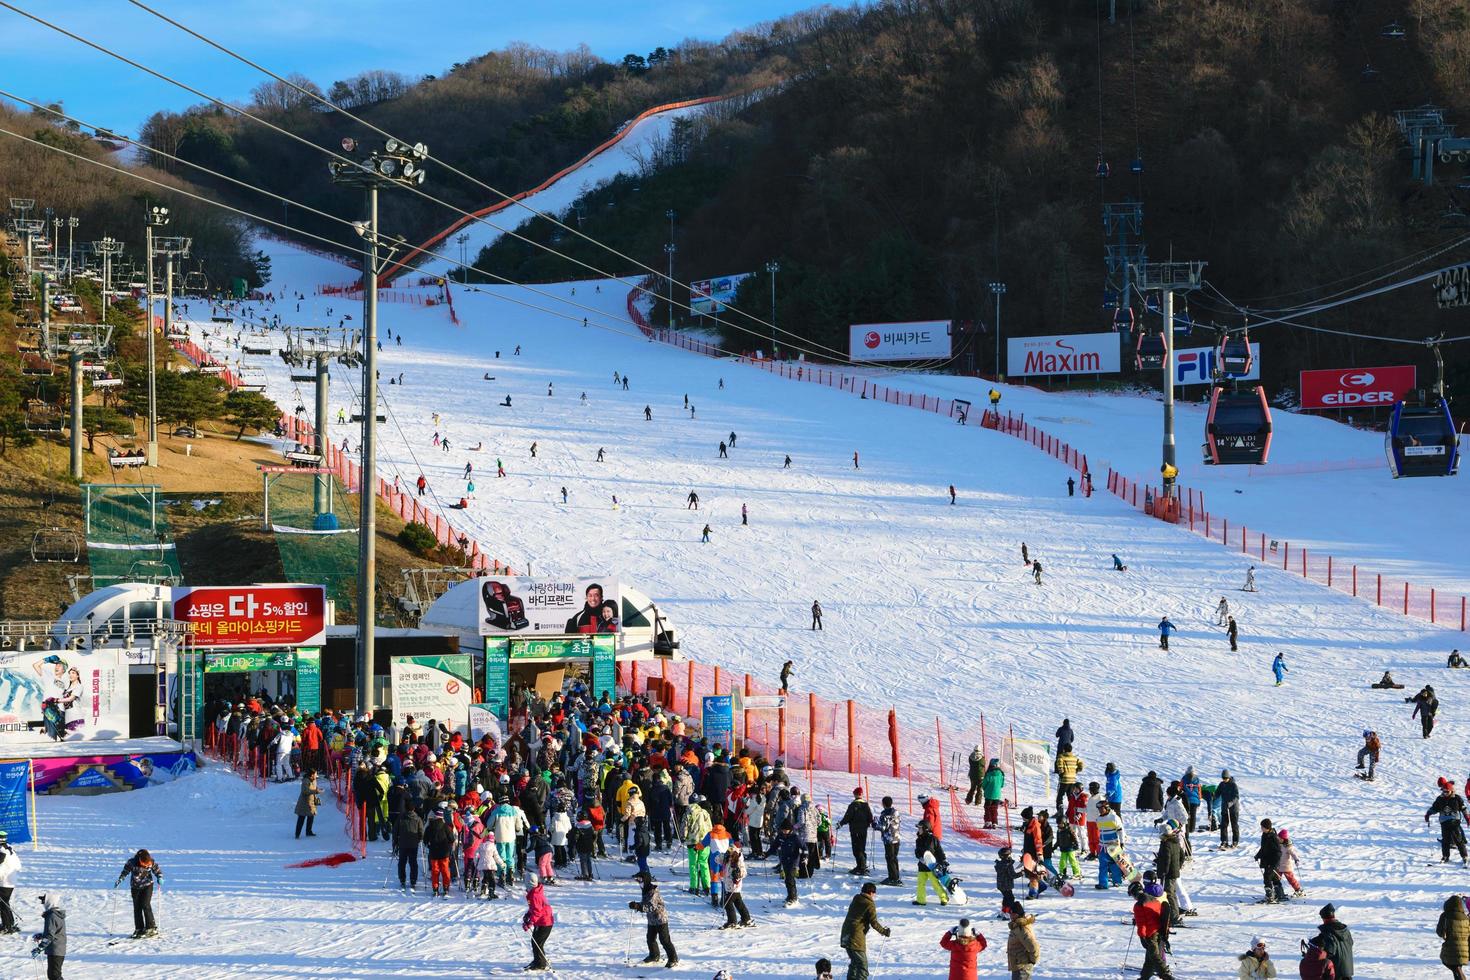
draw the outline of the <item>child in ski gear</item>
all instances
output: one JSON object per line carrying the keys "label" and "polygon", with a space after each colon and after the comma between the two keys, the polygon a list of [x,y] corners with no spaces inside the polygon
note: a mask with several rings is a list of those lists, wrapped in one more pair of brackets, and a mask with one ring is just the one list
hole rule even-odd
{"label": "child in ski gear", "polygon": [[1284,682],[1284,676],[1289,671],[1284,661],[1284,653],[1278,652],[1272,662],[1272,671],[1275,678],[1275,686],[1282,686]]}
{"label": "child in ski gear", "polygon": [[1039,946],[1032,928],[1036,918],[1025,913],[1023,905],[1019,901],[1011,904],[1007,945],[1007,966],[1011,973],[1012,980],[1031,980],[1033,971],[1039,960]]}
{"label": "child in ski gear", "polygon": [[1265,941],[1257,937],[1252,940],[1250,948],[1239,957],[1240,966],[1238,972],[1238,980],[1267,980],[1278,977],[1277,970],[1267,951]]}
{"label": "child in ski gear", "polygon": [[725,893],[724,906],[727,918],[723,928],[748,927],[753,924],[743,897],[743,882],[747,875],[747,869],[742,848],[738,837],[732,837],[730,848],[726,852],[721,871],[721,876]]}
{"label": "child in ski gear", "polygon": [[522,918],[522,931],[531,931],[533,960],[525,969],[533,972],[546,971],[550,965],[546,955],[546,945],[554,925],[554,913],[545,896],[543,886],[538,875],[533,872],[526,875],[526,893],[527,909]]}
{"label": "child in ski gear", "polygon": [[788,660],[783,663],[780,673],[780,690],[784,693],[789,690],[789,680],[794,670],[792,661]]}
{"label": "child in ski gear", "polygon": [[1281,842],[1269,819],[1263,819],[1260,824],[1262,831],[1260,845],[1254,857],[1262,869],[1265,892],[1264,904],[1272,904],[1287,901],[1277,868],[1282,854]]}
{"label": "child in ski gear", "polygon": [[160,866],[146,849],[141,849],[126,862],[115,883],[114,888],[127,876],[130,880],[130,888],[133,905],[135,929],[132,938],[157,935],[157,929],[151,904],[152,895],[155,884],[161,885],[162,874]]}
{"label": "child in ski gear", "polygon": [[977,956],[986,949],[987,943],[984,937],[970,925],[970,919],[961,919],[956,927],[945,932],[940,939],[940,946],[950,953],[948,980],[977,980]]}
{"label": "child in ski gear", "polygon": [[994,865],[996,876],[996,886],[1001,896],[1001,916],[1005,917],[1010,911],[1014,904],[1014,890],[1018,869],[1012,858],[1012,849],[1007,846],[1002,846],[999,850]]}
{"label": "child in ski gear", "polygon": [[1277,869],[1282,879],[1291,885],[1293,889],[1293,897],[1303,897],[1304,890],[1296,874],[1298,854],[1286,828],[1278,830],[1278,837],[1280,841],[1281,853],[1278,863]]}
{"label": "child in ski gear", "polygon": [[1161,618],[1158,628],[1160,636],[1160,648],[1166,651],[1169,650],[1169,635],[1178,629],[1166,616]]}
{"label": "child in ski gear", "polygon": [[37,945],[37,954],[44,953],[47,958],[47,980],[62,980],[62,969],[67,950],[66,915],[60,904],[60,896],[49,892],[38,897],[43,909],[43,931],[32,936]]}
{"label": "child in ski gear", "polygon": [[[670,935],[668,913],[656,882],[650,876],[639,874],[642,890],[641,900],[628,902],[630,910],[645,913],[647,921],[646,935],[649,953],[642,963],[651,964],[666,958],[665,966],[671,968],[679,964],[678,956]],[[661,958],[659,950],[661,944],[665,955]]]}
{"label": "child in ski gear", "polygon": [[1379,760],[1381,748],[1381,741],[1374,731],[1365,729],[1363,733],[1364,745],[1358,750],[1356,768],[1360,770],[1364,769],[1364,759],[1368,762],[1366,775],[1362,778],[1373,781],[1376,767]]}
{"label": "child in ski gear", "polygon": [[1070,877],[1081,878],[1081,871],[1076,856],[1078,841],[1074,825],[1069,822],[1064,822],[1060,827],[1057,833],[1057,846],[1060,856],[1057,863],[1058,876],[1064,880]]}
{"label": "child in ski gear", "polygon": [[1216,625],[1223,626],[1230,617],[1229,610],[1229,606],[1226,597],[1222,596],[1216,610]]}
{"label": "child in ski gear", "polygon": [[1466,811],[1464,800],[1455,793],[1452,785],[1447,780],[1441,783],[1441,794],[1433,802],[1423,817],[1427,825],[1432,815],[1437,815],[1440,823],[1440,841],[1442,857],[1442,864],[1448,862],[1451,849],[1457,849],[1464,865],[1467,859],[1467,848],[1463,822],[1470,819]]}
{"label": "child in ski gear", "polygon": [[994,829],[998,827],[999,813],[1002,792],[1005,784],[1005,776],[998,758],[991,758],[982,780],[982,787],[985,805],[983,825],[985,829]]}
{"label": "child in ski gear", "polygon": [[879,817],[879,832],[883,844],[887,876],[881,883],[890,886],[902,886],[900,871],[899,851],[901,842],[901,819],[890,796],[885,796],[882,800],[882,810]]}

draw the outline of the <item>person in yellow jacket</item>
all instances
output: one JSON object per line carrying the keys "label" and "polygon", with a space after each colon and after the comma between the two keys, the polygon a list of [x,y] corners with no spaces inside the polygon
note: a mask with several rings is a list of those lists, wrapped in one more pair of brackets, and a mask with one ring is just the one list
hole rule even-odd
{"label": "person in yellow jacket", "polygon": [[1064,805],[1073,788],[1079,784],[1078,776],[1085,768],[1082,760],[1069,748],[1059,752],[1054,764],[1054,771],[1058,776],[1058,787],[1056,801],[1056,811],[1059,815],[1065,813]]}
{"label": "person in yellow jacket", "polygon": [[704,851],[704,839],[711,829],[712,823],[709,813],[703,806],[703,797],[696,793],[690,799],[690,804],[685,814],[681,835],[686,846],[689,871],[689,892],[698,895],[710,895],[710,875],[708,861]]}

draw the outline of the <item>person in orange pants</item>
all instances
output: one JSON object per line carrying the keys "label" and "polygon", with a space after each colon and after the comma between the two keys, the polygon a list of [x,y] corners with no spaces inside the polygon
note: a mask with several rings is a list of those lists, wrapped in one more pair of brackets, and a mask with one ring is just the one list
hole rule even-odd
{"label": "person in orange pants", "polygon": [[445,818],[442,810],[437,808],[432,811],[428,825],[425,830],[423,840],[428,853],[431,882],[434,896],[448,896],[450,883],[450,872],[449,863],[454,844],[454,831]]}
{"label": "person in orange pants", "polygon": [[1088,800],[1084,808],[1086,819],[1088,847],[1087,860],[1097,860],[1100,850],[1100,841],[1097,820],[1100,815],[1099,804],[1107,801],[1102,797],[1100,784],[1096,782],[1089,783]]}

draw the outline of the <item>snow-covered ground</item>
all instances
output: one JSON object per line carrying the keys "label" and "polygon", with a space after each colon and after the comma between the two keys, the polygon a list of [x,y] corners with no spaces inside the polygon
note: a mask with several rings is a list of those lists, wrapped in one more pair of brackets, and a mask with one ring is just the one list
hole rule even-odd
{"label": "snow-covered ground", "polygon": [[[1090,774],[1118,762],[1130,805],[1143,772],[1234,771],[1243,789],[1243,848],[1216,854],[1203,834],[1185,877],[1201,913],[1173,943],[1180,977],[1234,976],[1236,955],[1261,934],[1290,976],[1298,939],[1315,932],[1318,906],[1332,900],[1357,935],[1359,979],[1439,976],[1434,921],[1447,894],[1470,889],[1464,870],[1440,868],[1435,843],[1420,821],[1438,776],[1464,773],[1468,675],[1444,670],[1444,656],[1463,636],[1383,612],[1275,569],[1258,572],[1261,593],[1238,593],[1246,560],[1187,533],[1143,518],[1106,494],[1066,498],[1066,469],[1015,439],[648,343],[625,323],[626,288],[585,283],[545,286],[546,296],[506,287],[456,296],[459,327],[441,309],[382,303],[382,382],[390,420],[381,428],[380,474],[409,483],[423,471],[443,504],[464,495],[463,465],[474,463],[476,489],[462,526],[495,556],[540,572],[612,572],[653,597],[682,627],[689,656],[772,679],[782,659],[796,661],[795,689],[898,708],[905,724],[973,727],[979,715],[1042,739],[1069,715]],[[83,813],[140,833],[147,827],[206,869],[221,848],[225,867],[256,840],[272,849],[238,886],[197,873],[185,948],[202,958],[194,975],[314,973],[328,976],[430,975],[418,957],[450,948],[447,976],[524,963],[518,907],[450,902],[433,911],[382,896],[383,859],[330,871],[277,871],[290,802],[202,777],[122,801],[172,814],[174,796],[226,799],[201,822],[182,804],[172,824],[97,801],[46,800],[58,873],[83,882],[99,848]],[[1358,469],[1262,478],[1189,466],[1185,480],[1220,498],[1236,480],[1245,491],[1228,510],[1283,537],[1312,535],[1401,562],[1417,577],[1466,582],[1459,480],[1390,481],[1386,474]],[[821,879],[825,896],[791,912],[765,906],[775,882],[758,877],[760,929],[728,943],[705,907],[672,894],[683,975],[802,976],[818,954],[843,961],[835,940],[853,879]],[[1058,395],[1008,387],[1004,404],[1125,471],[1151,472],[1158,405],[1146,398]],[[1126,898],[1084,887],[1074,898],[1035,902],[1044,977],[1116,977],[1129,943]],[[569,977],[625,977],[623,945],[642,934],[611,889],[582,895],[568,886],[551,896],[563,915],[551,955]],[[873,940],[875,977],[942,977],[938,936],[954,917],[907,904],[913,895],[883,888],[878,905],[895,938]],[[1262,886],[1251,856],[1263,816],[1290,830],[1302,853],[1307,901],[1255,907]],[[1279,417],[1273,458],[1285,463],[1372,456],[1375,440],[1323,421]],[[334,323],[357,305],[308,294],[310,277],[345,278],[274,244],[276,282],[309,296],[276,305],[285,323]],[[1386,666],[1412,691],[1433,682],[1444,704],[1436,737],[1422,742],[1401,696],[1367,689]],[[989,851],[955,838],[952,847],[985,921],[995,910]],[[1363,727],[1385,736],[1385,761],[1376,784],[1350,778]],[[1241,626],[1241,652],[1231,654],[1211,611],[1228,594]],[[982,975],[1002,975],[1004,931],[988,920]],[[281,405],[297,403],[279,359],[256,357]],[[1150,819],[1130,820],[1134,855],[1146,861],[1157,843]],[[76,953],[82,977],[115,969],[115,961],[85,959],[101,944],[83,936]],[[332,406],[350,409],[357,379],[334,368]],[[1045,585],[1034,586],[1017,553],[1023,540],[1045,565]],[[1154,626],[1165,613],[1181,628],[1168,655],[1158,651]],[[568,301],[591,307],[548,316],[508,302],[511,297],[551,308]],[[359,951],[345,937],[382,927],[387,938]],[[1292,672],[1274,688],[1268,663],[1281,650]],[[814,597],[827,611],[825,632],[806,629]],[[260,931],[209,927],[242,916]],[[717,458],[717,444],[738,432],[729,460]],[[451,438],[451,453],[431,446],[434,431]],[[612,386],[613,371],[632,376],[629,391]],[[1180,426],[1203,425],[1196,410],[1184,409]],[[702,497],[697,515],[684,507],[691,488]],[[1130,564],[1126,574],[1111,571],[1112,551]],[[826,786],[841,799],[844,776]]]}

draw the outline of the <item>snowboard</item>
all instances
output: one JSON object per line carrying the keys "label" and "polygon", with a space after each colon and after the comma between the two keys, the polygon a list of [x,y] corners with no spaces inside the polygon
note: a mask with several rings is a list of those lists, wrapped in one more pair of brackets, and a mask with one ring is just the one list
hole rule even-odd
{"label": "snowboard", "polygon": [[1354,772],[1354,778],[1365,781],[1375,781],[1375,777],[1364,772]]}
{"label": "snowboard", "polygon": [[1105,851],[1119,869],[1125,883],[1130,885],[1140,880],[1141,874],[1132,863],[1121,844],[1113,841],[1106,846]]}
{"label": "snowboard", "polygon": [[1049,886],[1054,888],[1065,897],[1072,897],[1075,893],[1075,887],[1057,875],[1053,875],[1043,866],[1038,864],[1031,855],[1023,855],[1022,862],[1025,872],[1038,874]]}

